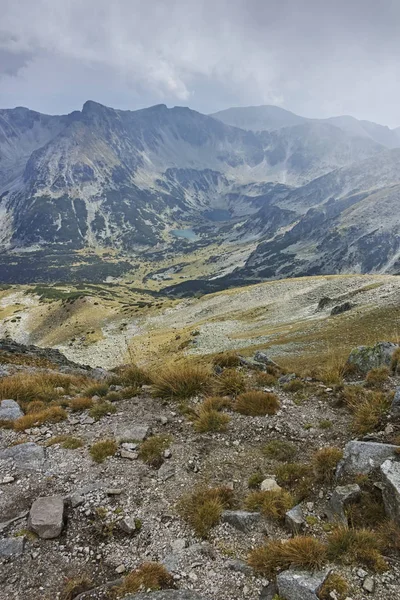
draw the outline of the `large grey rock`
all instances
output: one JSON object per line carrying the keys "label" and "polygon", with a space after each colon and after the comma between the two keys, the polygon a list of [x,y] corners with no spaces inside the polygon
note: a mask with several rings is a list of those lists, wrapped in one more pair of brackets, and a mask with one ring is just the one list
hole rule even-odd
{"label": "large grey rock", "polygon": [[44,463],[45,457],[45,451],[43,447],[31,442],[26,442],[26,443],[15,445],[0,451],[0,461],[7,461],[23,469],[29,470],[30,469],[40,469]]}
{"label": "large grey rock", "polygon": [[392,356],[394,352],[399,346],[389,342],[380,342],[373,346],[361,346],[353,349],[350,354],[347,361],[347,365],[356,368],[357,371],[363,374],[367,373],[370,369],[382,366],[390,366],[391,364]]}
{"label": "large grey rock", "polygon": [[336,487],[330,499],[330,507],[333,520],[334,520],[346,525],[348,524],[347,518],[344,510],[346,505],[359,499],[361,492],[361,490],[358,484],[350,484],[348,485]]}
{"label": "large grey rock", "polygon": [[164,590],[147,593],[141,593],[125,596],[124,595],[124,600],[206,600],[205,597],[200,595],[195,592],[188,590]]}
{"label": "large grey rock", "polygon": [[282,490],[282,489],[277,483],[275,479],[271,478],[267,478],[262,481],[260,486],[260,490],[263,491],[271,491],[278,492]]}
{"label": "large grey rock", "polygon": [[387,514],[400,525],[400,463],[388,460],[381,465],[381,471],[383,483],[383,498]]}
{"label": "large grey rock", "polygon": [[400,418],[400,387],[397,387],[396,390],[392,403],[391,408],[391,413],[392,417],[396,419]]}
{"label": "large grey rock", "polygon": [[121,427],[115,430],[115,436],[119,442],[140,442],[144,440],[149,436],[151,431],[149,426],[145,424],[138,424],[134,425]]}
{"label": "large grey rock", "polygon": [[7,399],[0,402],[0,421],[13,421],[23,416],[24,413],[21,410],[17,402],[11,399]]}
{"label": "large grey rock", "polygon": [[285,513],[285,523],[287,527],[292,533],[297,534],[305,527],[305,521],[302,508],[300,504],[294,507]]}
{"label": "large grey rock", "polygon": [[337,478],[345,475],[368,474],[372,471],[377,468],[386,460],[396,455],[396,451],[400,450],[399,446],[374,442],[364,442],[355,440],[347,443],[344,449],[343,458],[338,465],[336,472]]}
{"label": "large grey rock", "polygon": [[277,575],[277,584],[279,596],[281,596],[287,600],[318,600],[318,593],[331,570],[326,570],[317,572],[313,572],[289,569]]}
{"label": "large grey rock", "polygon": [[221,521],[229,524],[239,530],[245,532],[249,530],[259,521],[261,516],[259,512],[251,512],[240,510],[235,511],[233,510],[224,510],[221,515]]}
{"label": "large grey rock", "polygon": [[261,351],[257,351],[254,355],[254,360],[255,362],[263,364],[267,366],[272,366],[276,368],[280,368],[279,367],[276,362],[275,362],[265,353]]}
{"label": "large grey rock", "polygon": [[60,496],[51,496],[49,497],[40,497],[33,503],[30,511],[28,523],[29,528],[36,533],[40,537],[44,539],[50,539],[58,537],[61,533],[64,522],[64,499]]}
{"label": "large grey rock", "polygon": [[21,537],[10,538],[0,539],[0,557],[4,557],[19,556],[23,553],[24,550],[25,538],[21,536]]}

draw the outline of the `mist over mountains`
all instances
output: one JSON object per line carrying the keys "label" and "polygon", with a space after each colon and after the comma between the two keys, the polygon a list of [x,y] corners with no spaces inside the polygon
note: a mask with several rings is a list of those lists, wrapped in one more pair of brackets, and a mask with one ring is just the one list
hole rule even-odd
{"label": "mist over mountains", "polygon": [[[174,231],[190,231],[190,236],[179,240],[179,248],[187,252],[216,243],[229,250],[248,247],[246,258],[222,273],[218,268],[210,280],[224,287],[231,279],[244,281],[310,274],[354,272],[381,272],[396,273],[400,271],[399,246],[400,131],[346,116],[324,119],[307,119],[274,106],[234,108],[208,116],[183,107],[167,108],[164,104],[136,111],[120,111],[88,100],[81,110],[62,116],[43,115],[25,108],[0,110],[0,245],[4,261],[38,252],[72,252],[113,250],[123,256],[140,256],[155,249],[173,253],[178,241]],[[181,286],[188,290],[192,283],[185,281]],[[5,281],[14,276],[7,270]]]}

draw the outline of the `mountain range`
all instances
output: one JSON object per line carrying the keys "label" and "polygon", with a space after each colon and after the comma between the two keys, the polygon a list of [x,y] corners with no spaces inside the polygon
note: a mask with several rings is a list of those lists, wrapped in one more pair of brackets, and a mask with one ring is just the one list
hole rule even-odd
{"label": "mountain range", "polygon": [[[159,253],[191,252],[217,243],[227,251],[248,248],[240,262],[223,271],[217,266],[200,288],[230,285],[230,281],[249,281],[309,274],[360,272],[400,272],[399,216],[400,170],[400,130],[349,117],[310,120],[273,106],[234,108],[207,116],[187,108],[159,105],[136,111],[119,111],[88,100],[80,111],[60,116],[43,115],[25,108],[0,109],[0,264],[8,264],[3,281],[13,280],[12,260],[17,261],[20,272],[35,252],[40,256],[54,252],[110,251],[137,261],[155,251]],[[191,289],[191,281],[181,284],[183,290]]]}

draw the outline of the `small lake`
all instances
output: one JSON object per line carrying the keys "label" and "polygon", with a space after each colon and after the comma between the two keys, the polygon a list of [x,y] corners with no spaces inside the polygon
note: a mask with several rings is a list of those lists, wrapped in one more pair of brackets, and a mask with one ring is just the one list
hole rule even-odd
{"label": "small lake", "polygon": [[191,241],[195,241],[199,239],[199,237],[192,229],[188,228],[189,229],[175,229],[171,230],[171,232],[175,237],[188,240]]}
{"label": "small lake", "polygon": [[205,211],[203,214],[204,217],[212,221],[217,222],[229,221],[231,219],[231,215],[229,211],[224,209],[210,209],[212,210]]}

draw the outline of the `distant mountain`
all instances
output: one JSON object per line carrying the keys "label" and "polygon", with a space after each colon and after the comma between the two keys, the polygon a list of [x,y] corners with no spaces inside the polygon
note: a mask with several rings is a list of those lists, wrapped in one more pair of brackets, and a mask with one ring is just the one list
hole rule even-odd
{"label": "distant mountain", "polygon": [[273,131],[287,127],[307,123],[313,123],[317,122],[331,124],[352,136],[368,138],[388,148],[400,147],[400,128],[394,129],[364,120],[359,120],[350,116],[340,116],[323,119],[311,119],[299,116],[291,112],[276,106],[267,105],[263,106],[231,108],[212,114],[213,117],[229,125],[241,128],[250,131]]}
{"label": "distant mountain", "polygon": [[61,244],[77,249],[85,247],[108,247],[130,251],[166,241],[170,229],[184,223],[207,224],[216,210],[230,218],[247,217],[257,210],[253,193],[247,195],[238,191],[243,185],[281,183],[290,186],[304,184],[339,167],[346,166],[380,153],[383,147],[367,137],[350,136],[336,127],[325,123],[308,122],[274,131],[256,133],[231,126],[187,108],[160,105],[137,111],[120,111],[88,100],[81,110],[64,117],[50,117],[22,109],[2,110],[2,123],[0,187],[0,242],[4,248],[33,248]]}

